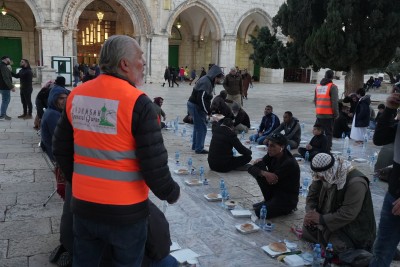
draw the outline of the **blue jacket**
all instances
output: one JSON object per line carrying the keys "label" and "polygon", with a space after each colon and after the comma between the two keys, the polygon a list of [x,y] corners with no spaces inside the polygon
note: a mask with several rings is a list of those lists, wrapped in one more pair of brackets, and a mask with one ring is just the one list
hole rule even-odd
{"label": "blue jacket", "polygon": [[262,120],[260,124],[259,129],[258,131],[264,135],[262,136],[267,136],[271,133],[280,125],[280,121],[278,117],[275,114],[271,113],[266,116],[263,116]]}
{"label": "blue jacket", "polygon": [[60,86],[56,85],[51,89],[48,99],[48,107],[44,113],[42,117],[41,124],[41,145],[42,149],[46,152],[50,159],[54,161],[55,160],[52,151],[52,138],[58,121],[61,115],[62,110],[56,106],[56,102],[60,94],[65,94],[69,95],[70,91]]}

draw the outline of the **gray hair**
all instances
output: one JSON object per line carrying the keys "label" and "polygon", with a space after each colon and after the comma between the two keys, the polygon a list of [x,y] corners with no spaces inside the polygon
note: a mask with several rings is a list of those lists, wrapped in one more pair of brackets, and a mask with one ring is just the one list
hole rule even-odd
{"label": "gray hair", "polygon": [[102,73],[111,74],[118,74],[119,64],[121,59],[125,58],[131,54],[129,53],[135,53],[135,51],[132,51],[132,47],[131,45],[134,41],[134,39],[128,36],[122,35],[113,35],[107,39],[102,48],[100,52],[100,58],[99,63]]}

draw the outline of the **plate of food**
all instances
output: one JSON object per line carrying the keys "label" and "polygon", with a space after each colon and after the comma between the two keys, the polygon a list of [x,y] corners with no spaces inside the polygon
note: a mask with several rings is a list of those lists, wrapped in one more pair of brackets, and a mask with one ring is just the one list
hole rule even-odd
{"label": "plate of food", "polygon": [[356,158],[355,157],[354,162],[360,163],[364,163],[369,162],[365,159],[361,158]]}
{"label": "plate of food", "polygon": [[221,114],[214,114],[213,113],[212,118],[214,121],[218,121],[224,118],[225,116]]}
{"label": "plate of food", "polygon": [[207,199],[207,200],[211,202],[216,201],[220,201],[222,198],[223,197],[219,194],[215,193],[210,193],[203,196]]}
{"label": "plate of food", "polygon": [[236,228],[240,233],[245,234],[253,233],[259,231],[260,229],[257,225],[251,222],[247,223],[246,223],[235,225]]}
{"label": "plate of food", "polygon": [[244,210],[246,209],[241,210],[237,210],[233,209],[235,210],[231,210],[231,215],[232,213],[233,217],[243,218],[244,217],[251,217],[252,214],[250,210]]}
{"label": "plate of food", "polygon": [[304,161],[304,159],[300,157],[295,157],[296,161],[300,162]]}
{"label": "plate of food", "polygon": [[258,148],[256,149],[263,150],[267,150],[267,146],[265,145],[258,145],[254,147]]}
{"label": "plate of food", "polygon": [[281,242],[273,242],[266,246],[261,247],[266,253],[272,257],[275,257],[280,255],[284,253],[290,252],[291,251],[287,248],[285,243]]}
{"label": "plate of food", "polygon": [[203,184],[197,179],[192,179],[190,180],[185,180],[185,183],[190,186],[198,186]]}
{"label": "plate of food", "polygon": [[189,173],[188,169],[186,168],[181,168],[173,171],[175,172],[173,173],[180,175],[188,175]]}

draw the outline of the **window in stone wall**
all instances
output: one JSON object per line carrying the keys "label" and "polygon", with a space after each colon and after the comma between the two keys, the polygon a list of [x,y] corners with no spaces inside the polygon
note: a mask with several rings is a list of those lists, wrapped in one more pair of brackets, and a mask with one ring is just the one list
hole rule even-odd
{"label": "window in stone wall", "polygon": [[14,17],[8,14],[4,15],[0,15],[0,30],[7,30],[18,31],[22,31],[22,29],[21,25],[18,20]]}

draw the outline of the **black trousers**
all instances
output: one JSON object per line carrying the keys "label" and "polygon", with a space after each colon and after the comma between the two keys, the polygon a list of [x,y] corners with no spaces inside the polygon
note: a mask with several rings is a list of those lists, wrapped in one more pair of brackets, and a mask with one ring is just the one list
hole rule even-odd
{"label": "black trousers", "polygon": [[224,172],[222,173],[228,172],[237,168],[243,166],[251,161],[252,157],[251,156],[243,155],[242,156],[234,157],[228,162],[225,162],[221,164],[221,162],[215,161],[210,160],[209,163],[210,169],[219,172]]}
{"label": "black trousers", "polygon": [[71,201],[72,193],[72,187],[71,183],[67,182],[66,181],[65,188],[65,197],[62,214],[61,216],[60,227],[60,242],[66,250],[72,254],[73,252],[73,243],[74,239],[73,230],[73,214],[71,211],[70,205]]}
{"label": "black trousers", "polygon": [[[281,191],[277,192],[275,188],[268,183],[264,177],[258,177],[256,180],[263,194],[267,209],[267,218],[273,218],[279,216],[290,214],[297,206],[298,198],[298,194],[294,195],[282,192]],[[262,206],[260,205],[254,209],[256,216],[260,217],[260,210]]]}
{"label": "black trousers", "polygon": [[21,89],[20,92],[21,101],[23,108],[23,114],[25,115],[27,114],[32,115],[32,102],[31,97],[33,89]]}
{"label": "black trousers", "polygon": [[302,147],[300,147],[299,149],[298,147],[298,151],[300,155],[304,158],[305,158],[305,153],[308,151],[309,153],[309,161],[313,160],[312,159],[318,152],[312,150],[307,150],[306,148]]}
{"label": "black trousers", "polygon": [[327,118],[321,119],[323,118],[317,118],[316,121],[316,123],[321,124],[323,128],[328,141],[328,150],[330,151],[332,146],[333,130],[334,122],[334,118]]}

